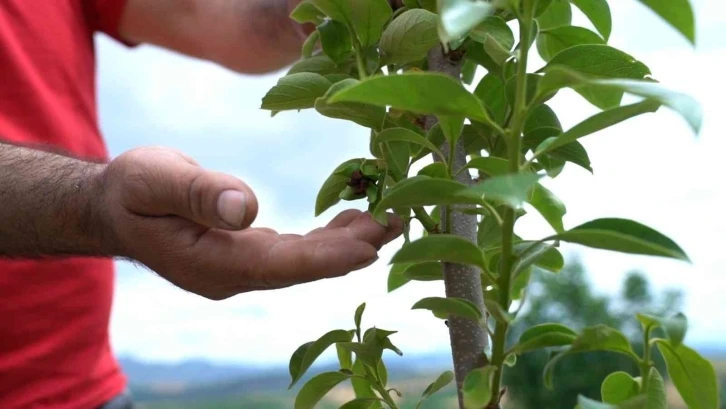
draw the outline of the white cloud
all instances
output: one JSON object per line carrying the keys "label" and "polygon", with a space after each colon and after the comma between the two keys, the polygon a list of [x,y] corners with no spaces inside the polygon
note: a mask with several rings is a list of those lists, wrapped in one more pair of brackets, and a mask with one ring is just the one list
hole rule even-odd
{"label": "white cloud", "polygon": [[[636,2],[610,2],[616,18],[612,43],[632,53],[651,67],[656,78],[668,86],[694,94],[704,105],[706,117],[702,137],[695,141],[683,119],[666,109],[583,139],[592,159],[595,175],[569,165],[561,177],[547,184],[568,204],[567,227],[598,217],[625,217],[641,221],[676,239],[692,257],[694,265],[564,246],[565,250],[577,250],[582,256],[599,291],[617,292],[624,273],[634,268],[645,270],[657,288],[674,287],[686,290],[687,312],[692,322],[689,342],[715,342],[726,338],[726,330],[715,312],[726,308],[726,278],[723,274],[726,255],[721,249],[726,221],[719,212],[726,207],[726,195],[717,180],[725,144],[720,132],[724,124],[720,99],[725,90],[719,80],[721,67],[726,66],[726,49],[722,45],[693,51],[664,24]],[[260,99],[278,76],[240,77],[214,66],[150,48],[128,51],[101,39],[101,102],[107,124],[124,117],[114,104],[143,113],[138,123],[164,130],[168,134],[144,143],[185,139],[188,146],[199,151],[219,150],[219,157],[211,153],[208,161],[214,168],[241,176],[255,189],[262,204],[258,224],[289,232],[304,232],[327,221],[334,211],[317,220],[312,217],[312,193],[300,194],[316,187],[335,164],[349,157],[367,155],[367,135],[355,126],[309,113],[281,115],[275,118],[258,109]],[[386,247],[376,265],[342,278],[271,292],[245,294],[222,302],[212,302],[180,291],[156,276],[121,263],[112,324],[112,340],[117,351],[152,359],[176,360],[192,356],[258,363],[285,362],[297,346],[333,328],[351,326],[353,309],[362,301],[369,303],[364,323],[401,331],[395,336],[396,342],[407,353],[446,350],[449,338],[442,323],[421,311],[410,311],[410,306],[420,297],[443,293],[439,283],[415,284],[388,295],[385,290],[388,262],[396,244]],[[594,112],[573,93],[565,91],[552,102],[566,128]],[[724,37],[722,3],[718,0],[696,1],[700,21],[712,36]],[[230,144],[245,144],[267,155],[253,164],[240,164],[224,154]],[[519,233],[534,237],[550,233],[547,225],[534,214],[523,221]],[[226,135],[204,134],[205,129],[228,129]],[[119,143],[120,135],[109,142]]]}

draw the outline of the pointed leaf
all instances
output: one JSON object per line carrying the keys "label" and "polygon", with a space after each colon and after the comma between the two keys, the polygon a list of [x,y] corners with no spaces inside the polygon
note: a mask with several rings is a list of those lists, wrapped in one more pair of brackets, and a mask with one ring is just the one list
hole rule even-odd
{"label": "pointed leaf", "polygon": [[507,109],[507,103],[505,93],[504,83],[499,76],[489,73],[481,79],[474,92],[474,95],[479,98],[488,110],[494,120],[499,124],[503,124],[506,118]]}
{"label": "pointed leaf", "polygon": [[413,305],[412,310],[419,309],[431,310],[436,316],[442,316],[451,315],[470,319],[476,321],[482,320],[482,313],[474,304],[467,300],[463,299],[448,297],[449,298],[433,297],[429,297],[420,300]]}
{"label": "pointed leaf", "polygon": [[612,30],[612,21],[611,12],[607,0],[569,0],[586,15],[593,25],[606,41],[608,40]]}
{"label": "pointed leaf", "polygon": [[561,124],[555,112],[546,104],[536,106],[529,114],[524,125],[524,133],[525,135],[539,128],[546,127],[562,130]]}
{"label": "pointed leaf", "polygon": [[388,277],[387,286],[387,290],[389,293],[392,292],[408,283],[411,280],[402,273],[413,263],[395,263],[391,268]]}
{"label": "pointed leaf", "polygon": [[294,409],[313,409],[316,405],[329,391],[342,382],[349,379],[351,375],[340,372],[326,372],[315,376],[308,381],[301,389],[296,397]]}
{"label": "pointed leaf", "polygon": [[562,26],[551,29],[540,31],[537,41],[537,48],[540,55],[545,61],[549,61],[562,51],[569,48],[577,45],[590,44],[605,44],[601,37],[595,33],[585,28],[576,26]]}
{"label": "pointed leaf", "polygon": [[360,332],[362,317],[366,307],[366,303],[362,303],[356,310],[354,316],[354,321],[357,331]]}
{"label": "pointed leaf", "polygon": [[488,3],[474,0],[439,0],[439,36],[442,43],[447,43],[453,40],[458,40],[469,32],[473,28],[483,21],[486,17],[492,14],[497,9]]}
{"label": "pointed leaf", "polygon": [[637,222],[625,219],[615,218],[604,218],[591,221],[564,232],[550,238],[583,245],[590,247],[627,253],[666,257],[689,261],[688,255],[672,240],[653,229]]}
{"label": "pointed leaf", "polygon": [[601,398],[604,403],[613,404],[618,404],[626,401],[638,395],[640,391],[640,386],[630,374],[622,371],[618,371],[610,374],[604,379],[601,388]]}
{"label": "pointed leaf", "polygon": [[331,97],[330,102],[339,102],[343,101],[368,103],[381,106],[389,106],[422,114],[464,116],[488,124],[493,123],[481,102],[464,88],[458,81],[445,74],[425,72],[408,72],[403,74],[371,77],[352,87],[347,88]]}
{"label": "pointed leaf", "polygon": [[318,216],[328,209],[336,204],[340,201],[339,194],[341,192],[345,189],[350,178],[350,174],[342,175],[341,176],[340,171],[348,169],[351,165],[359,167],[362,162],[362,159],[351,159],[340,165],[333,172],[324,183],[316,198],[315,212],[315,216]]}
{"label": "pointed leaf", "polygon": [[686,316],[681,313],[678,313],[671,317],[657,317],[646,314],[638,313],[636,316],[646,330],[647,327],[654,327],[661,326],[665,331],[672,346],[677,346],[682,343],[688,328],[688,322]]}
{"label": "pointed leaf", "polygon": [[[545,153],[550,157],[548,162],[545,162],[546,158],[540,155],[538,159],[543,165],[546,163],[551,165],[548,169],[549,174],[549,168],[559,166],[555,160],[562,161],[567,161],[578,165],[591,172],[593,171],[589,157],[584,147],[577,141],[575,141]],[[524,135],[523,143],[525,147],[534,151],[546,140],[556,137],[562,134],[561,129],[550,127],[540,127]]]}
{"label": "pointed leaf", "polygon": [[321,75],[313,73],[298,73],[282,77],[278,82],[265,96],[262,101],[262,109],[279,111],[286,110],[297,110],[311,108],[314,106],[316,99],[323,96],[332,84],[326,78]]}
{"label": "pointed leaf", "polygon": [[485,367],[475,369],[466,376],[462,385],[462,389],[464,405],[466,409],[476,409],[481,408],[488,404],[492,396],[492,385],[495,373],[498,369],[494,366],[490,365]]}
{"label": "pointed leaf", "polygon": [[318,24],[322,23],[325,17],[324,13],[315,7],[309,0],[306,0],[299,3],[293,11],[291,12],[290,17],[297,22],[301,24],[308,23]]}
{"label": "pointed leaf", "polygon": [[549,5],[544,10],[537,18],[536,20],[539,26],[540,31],[571,24],[572,18],[572,10],[568,0],[551,0]]}
{"label": "pointed leaf", "polygon": [[695,44],[695,19],[693,10],[689,0],[671,0],[667,1],[657,0],[638,0],[643,4],[656,13],[687,38],[691,43]]}
{"label": "pointed leaf", "polygon": [[552,323],[546,323],[533,326],[528,329],[521,335],[517,344],[513,349],[515,353],[520,354],[542,348],[571,345],[578,335],[572,330],[564,325]]}
{"label": "pointed leaf", "polygon": [[407,268],[403,273],[404,277],[413,281],[432,281],[443,280],[443,268],[440,262],[427,262],[425,263],[415,264]]}
{"label": "pointed leaf", "polygon": [[349,342],[352,336],[348,331],[342,330],[333,330],[324,335],[306,348],[303,356],[293,354],[293,358],[301,358],[298,371],[292,374],[293,362],[291,361],[290,366],[292,381],[289,387],[291,388],[305,373],[320,355],[332,345],[338,342]]}
{"label": "pointed leaf", "polygon": [[466,164],[464,168],[469,169],[476,169],[490,176],[498,176],[505,175],[508,171],[508,161],[504,159],[496,157],[479,157],[473,159]]}
{"label": "pointed leaf", "polygon": [[448,172],[447,166],[442,162],[435,162],[426,166],[419,171],[418,175],[431,177],[432,178],[437,178],[450,179]]}
{"label": "pointed leaf", "polygon": [[439,43],[437,28],[437,15],[423,9],[412,9],[404,12],[392,21],[383,32],[379,45],[385,63],[398,64],[403,64],[421,60],[426,57],[428,51]]}
{"label": "pointed leaf", "polygon": [[361,45],[364,49],[377,43],[381,37],[384,26],[392,16],[392,10],[388,0],[348,0],[353,28],[359,40]]}
{"label": "pointed leaf", "polygon": [[465,185],[448,179],[438,179],[425,176],[416,176],[398,183],[388,190],[376,208],[374,213],[381,214],[390,208],[438,205],[467,204],[475,204],[480,202],[480,198],[467,194],[469,188]]}
{"label": "pointed leaf", "polygon": [[316,73],[322,75],[327,75],[331,74],[342,73],[344,65],[339,66],[327,56],[323,54],[315,55],[309,58],[303,59],[294,64],[289,70],[286,75],[289,76],[293,74],[304,73],[302,72]]}
{"label": "pointed leaf", "polygon": [[[532,246],[526,244],[527,251],[517,255],[517,259],[513,266],[512,273],[515,278],[519,273],[533,264],[537,265],[550,271],[559,272],[564,266],[564,259],[560,252],[551,244],[537,243]],[[517,245],[518,248],[525,247],[524,242],[523,245]]]}
{"label": "pointed leaf", "polygon": [[684,345],[673,346],[667,341],[660,341],[656,343],[665,361],[670,378],[689,409],[718,409],[718,381],[714,368],[710,362],[692,349]]}
{"label": "pointed leaf", "polygon": [[438,118],[438,122],[445,137],[450,146],[455,146],[461,134],[463,127],[465,118],[461,116],[440,115]]}
{"label": "pointed leaf", "polygon": [[490,316],[496,321],[500,323],[507,324],[511,322],[512,318],[510,314],[495,300],[491,299],[485,299],[484,302],[485,307]]}
{"label": "pointed leaf", "polygon": [[354,102],[328,103],[328,97],[346,88],[357,84],[359,81],[351,78],[347,78],[333,84],[326,93],[324,97],[317,99],[315,103],[315,109],[321,114],[328,117],[337,119],[350,120],[362,126],[376,130],[380,130],[384,121],[386,112],[384,107]]}
{"label": "pointed leaf", "polygon": [[655,367],[651,367],[649,374],[649,381],[645,392],[647,396],[647,401],[645,409],[668,409],[668,405],[665,385],[663,377],[661,375]]}
{"label": "pointed leaf", "polygon": [[475,185],[469,188],[470,195],[478,195],[483,198],[499,201],[512,207],[519,207],[526,201],[529,196],[530,192],[541,176],[536,174],[509,174],[495,177],[488,179],[483,183]]}
{"label": "pointed leaf", "polygon": [[457,236],[441,234],[423,237],[402,248],[393,256],[392,263],[439,261],[462,264],[467,264],[481,267],[485,265],[484,255],[476,245],[465,239]]}
{"label": "pointed leaf", "polygon": [[348,29],[345,24],[339,22],[334,20],[327,20],[316,27],[320,35],[320,40],[323,52],[335,62],[340,63],[349,58],[353,53],[351,38]]}
{"label": "pointed leaf", "polygon": [[450,371],[444,371],[433,383],[429,384],[422,394],[422,396],[414,409],[419,409],[424,401],[426,399],[446,386],[451,383],[454,379],[454,373]]}
{"label": "pointed leaf", "polygon": [[562,219],[566,213],[566,207],[553,193],[540,184],[539,183],[534,186],[529,202],[548,222],[556,232],[563,232],[564,230]]}
{"label": "pointed leaf", "polygon": [[491,37],[499,43],[502,47],[508,51],[513,48],[515,41],[514,34],[505,21],[500,16],[489,16],[471,30],[470,37],[477,41],[482,43],[485,42],[487,37]]}
{"label": "pointed leaf", "polygon": [[416,133],[405,128],[390,128],[384,130],[378,134],[375,140],[378,143],[391,142],[395,141],[412,143],[423,147],[437,154],[440,158],[445,159],[444,155],[441,152],[433,143],[424,137]]}

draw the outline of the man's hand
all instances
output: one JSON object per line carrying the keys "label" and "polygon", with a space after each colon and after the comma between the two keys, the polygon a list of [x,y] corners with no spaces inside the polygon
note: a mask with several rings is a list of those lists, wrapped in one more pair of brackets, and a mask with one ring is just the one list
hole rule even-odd
{"label": "man's hand", "polygon": [[388,228],[378,224],[369,214],[351,210],[341,213],[326,226],[304,235],[279,234],[267,228],[247,228],[256,217],[258,204],[250,188],[234,177],[204,170],[194,160],[176,151],[159,148],[141,148],[127,152],[111,162],[100,176],[99,186],[103,186],[102,206],[105,223],[112,231],[104,240],[111,253],[132,258],[143,263],[177,286],[210,299],[224,299],[242,292],[283,287],[326,278],[341,276],[369,265],[377,259],[377,250],[401,234],[401,220],[390,215]]}

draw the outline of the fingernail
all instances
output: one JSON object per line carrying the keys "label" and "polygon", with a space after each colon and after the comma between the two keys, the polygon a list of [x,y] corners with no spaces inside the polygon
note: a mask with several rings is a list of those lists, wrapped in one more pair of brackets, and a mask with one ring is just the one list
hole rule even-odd
{"label": "fingernail", "polygon": [[217,205],[217,210],[220,218],[228,224],[238,228],[242,227],[245,218],[246,210],[246,197],[244,193],[240,191],[230,190],[226,190],[220,196]]}

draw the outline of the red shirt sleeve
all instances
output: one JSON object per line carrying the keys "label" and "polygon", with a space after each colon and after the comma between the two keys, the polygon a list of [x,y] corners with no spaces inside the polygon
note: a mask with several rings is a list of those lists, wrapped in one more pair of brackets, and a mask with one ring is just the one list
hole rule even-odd
{"label": "red shirt sleeve", "polygon": [[120,36],[119,29],[120,22],[127,0],[87,0],[90,9],[92,14],[92,22],[94,31],[99,31],[108,35],[118,41],[128,46],[133,46],[135,45],[124,39]]}

